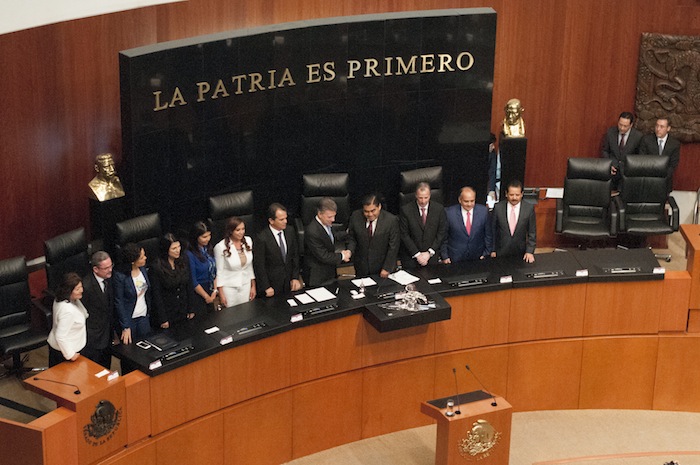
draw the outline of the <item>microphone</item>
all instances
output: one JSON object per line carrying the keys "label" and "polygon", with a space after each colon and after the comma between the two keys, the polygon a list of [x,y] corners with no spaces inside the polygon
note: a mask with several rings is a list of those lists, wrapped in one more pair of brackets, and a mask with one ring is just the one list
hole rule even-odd
{"label": "microphone", "polygon": [[483,390],[492,397],[493,402],[490,404],[494,407],[498,405],[496,401],[496,399],[494,395],[485,388],[483,384],[475,374],[470,368],[468,364],[464,366],[466,367],[466,368],[472,375],[476,380],[482,389]]}
{"label": "microphone", "polygon": [[388,279],[390,278],[382,278],[380,277],[381,280],[377,287],[376,291],[375,292],[375,297],[378,299],[385,299],[394,295],[396,293],[389,292],[382,294],[380,294],[380,290],[383,285],[390,280]]}
{"label": "microphone", "polygon": [[33,380],[38,380],[55,383],[58,384],[70,386],[76,388],[76,389],[73,393],[80,396],[81,392],[78,386],[73,384],[63,382],[59,381],[42,378],[36,377],[34,377]]}
{"label": "microphone", "polygon": [[452,371],[453,371],[454,378],[456,391],[457,409],[454,413],[457,415],[461,414],[461,408],[459,398],[459,390],[457,382],[456,370],[457,369],[453,367]]}

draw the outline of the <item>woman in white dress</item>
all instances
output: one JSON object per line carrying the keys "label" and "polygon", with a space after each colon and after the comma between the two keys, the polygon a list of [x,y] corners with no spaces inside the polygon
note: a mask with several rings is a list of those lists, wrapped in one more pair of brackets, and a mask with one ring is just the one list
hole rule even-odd
{"label": "woman in white dress", "polygon": [[79,358],[80,352],[85,346],[87,341],[86,324],[88,312],[81,302],[83,287],[81,279],[76,273],[67,273],[63,278],[62,283],[56,288],[55,297],[52,309],[53,325],[48,337],[49,353],[49,367],[54,366],[66,360],[74,361]]}
{"label": "woman in white dress", "polygon": [[224,239],[214,246],[214,255],[216,260],[218,293],[223,307],[230,307],[253,300],[256,295],[255,277],[253,267],[252,239],[245,235],[245,224],[239,217],[232,217],[227,222]]}

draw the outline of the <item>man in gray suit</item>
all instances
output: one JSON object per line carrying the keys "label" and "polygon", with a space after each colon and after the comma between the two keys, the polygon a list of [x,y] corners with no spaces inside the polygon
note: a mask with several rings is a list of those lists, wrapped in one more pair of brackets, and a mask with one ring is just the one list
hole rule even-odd
{"label": "man in gray suit", "polygon": [[634,115],[629,112],[622,112],[619,117],[617,127],[609,127],[603,140],[602,151],[602,157],[612,159],[611,173],[613,177],[613,186],[616,190],[621,176],[620,170],[623,165],[626,156],[632,154],[638,154],[642,137],[642,132],[632,126],[634,122]]}
{"label": "man in gray suit", "polygon": [[669,156],[668,172],[667,176],[668,192],[672,191],[672,182],[674,173],[680,161],[680,152],[681,144],[679,140],[668,133],[672,130],[668,117],[657,118],[655,126],[655,133],[644,136],[640,145],[640,149],[639,153],[644,154]]}
{"label": "man in gray suit", "polygon": [[514,180],[509,183],[506,193],[506,201],[501,201],[495,205],[493,212],[493,235],[495,243],[494,252],[490,253],[492,257],[501,257],[518,256],[530,264],[535,260],[534,253],[536,246],[536,219],[534,205],[528,202],[522,202],[523,194],[523,187],[521,181]]}

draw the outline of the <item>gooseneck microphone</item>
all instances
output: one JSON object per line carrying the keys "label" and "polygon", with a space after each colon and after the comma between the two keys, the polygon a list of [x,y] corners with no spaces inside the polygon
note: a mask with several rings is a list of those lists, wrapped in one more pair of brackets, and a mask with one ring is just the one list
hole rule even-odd
{"label": "gooseneck microphone", "polygon": [[461,414],[461,408],[459,398],[459,390],[457,381],[456,368],[453,367],[452,371],[453,371],[454,378],[456,391],[457,409],[453,414],[457,415]]}
{"label": "gooseneck microphone", "polygon": [[473,371],[470,368],[468,364],[464,366],[466,367],[466,368],[472,375],[478,383],[482,389],[484,391],[491,396],[493,401],[491,404],[494,407],[498,405],[495,397],[491,392],[487,390],[483,384]]}
{"label": "gooseneck microphone", "polygon": [[37,380],[49,382],[63,385],[70,386],[76,388],[76,389],[73,393],[80,396],[81,392],[78,386],[73,384],[63,382],[59,381],[42,378],[36,377],[34,377],[33,380]]}

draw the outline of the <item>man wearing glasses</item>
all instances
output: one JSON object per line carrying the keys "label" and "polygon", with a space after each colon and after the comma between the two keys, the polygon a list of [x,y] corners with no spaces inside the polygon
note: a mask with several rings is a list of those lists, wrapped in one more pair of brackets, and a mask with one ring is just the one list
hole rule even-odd
{"label": "man wearing glasses", "polygon": [[83,295],[81,300],[89,315],[86,322],[87,343],[81,354],[108,369],[111,367],[111,356],[110,347],[114,313],[114,295],[111,281],[113,265],[110,255],[103,251],[98,251],[93,254],[91,258],[92,271],[83,278]]}

